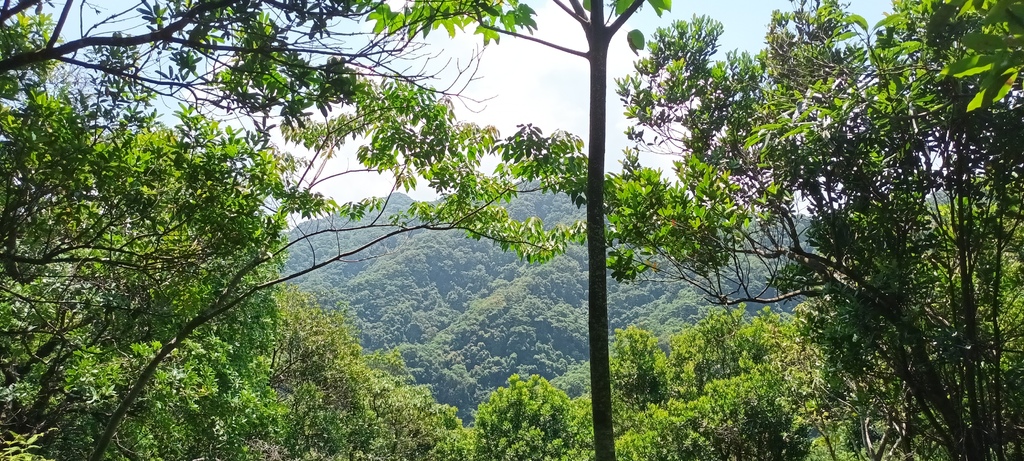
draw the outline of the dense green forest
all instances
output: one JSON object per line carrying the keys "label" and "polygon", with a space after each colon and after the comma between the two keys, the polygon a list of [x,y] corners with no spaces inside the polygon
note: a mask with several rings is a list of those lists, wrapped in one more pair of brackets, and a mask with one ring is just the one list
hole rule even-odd
{"label": "dense green forest", "polygon": [[[587,34],[587,52],[532,37],[538,11],[519,1],[207,0],[140,1],[114,12],[91,0],[17,0],[0,4],[0,371],[0,458],[16,460],[645,460],[1018,461],[1024,458],[1024,102],[1019,70],[1024,60],[1024,3],[1020,0],[896,0],[886,18],[873,25],[835,0],[798,0],[770,17],[761,53],[719,52],[720,23],[703,16],[621,36],[637,54],[634,71],[614,81],[630,125],[623,135],[631,144],[620,167],[604,168],[607,50],[618,30],[642,7],[670,14],[669,0],[555,1]],[[588,61],[592,93],[589,140],[523,123],[511,134],[456,118],[452,93],[430,87],[420,42],[431,32],[480,35],[485,44],[520,38]],[[321,193],[323,183],[362,171],[394,181],[391,195],[341,202]],[[640,160],[647,151],[676,157],[671,171],[656,170]],[[438,199],[416,202],[399,191],[430,190]],[[357,164],[341,173],[332,168],[350,150]]]}
{"label": "dense green forest", "polygon": [[[463,419],[513,372],[523,376],[536,374],[551,380],[587,360],[585,312],[586,286],[586,255],[582,246],[569,246],[565,253],[543,264],[529,264],[488,242],[467,239],[462,233],[422,231],[387,240],[377,247],[372,258],[360,263],[331,266],[294,281],[305,292],[317,293],[323,305],[335,307],[352,315],[361,334],[361,345],[372,350],[399,349],[417,382],[430,385],[439,401],[460,408]],[[618,284],[612,280],[609,291],[609,312],[612,328],[639,326],[666,338],[701,317],[709,303],[693,286],[678,281]],[[534,194],[520,197],[507,208],[514,218],[540,217],[545,223],[570,223],[581,218],[580,210],[563,196]],[[320,237],[291,252],[285,271],[307,267],[317,254],[332,254],[335,246],[351,244],[332,237]],[[329,225],[325,222],[306,222],[293,231],[293,236]],[[411,203],[404,195],[392,196],[390,206],[401,208]],[[761,305],[749,305],[753,312]],[[350,237],[366,239],[365,234]]]}

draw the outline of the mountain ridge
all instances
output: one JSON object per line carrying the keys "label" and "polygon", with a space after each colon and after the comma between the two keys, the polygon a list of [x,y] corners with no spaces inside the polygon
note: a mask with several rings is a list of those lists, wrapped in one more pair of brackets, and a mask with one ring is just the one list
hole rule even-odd
{"label": "mountain ridge", "polygon": [[[527,264],[488,241],[471,239],[457,231],[418,231],[389,239],[371,251],[371,259],[352,264],[334,264],[296,280],[300,288],[318,296],[323,306],[349,309],[360,332],[361,343],[368,351],[398,349],[418,383],[429,384],[439,402],[456,406],[464,418],[511,374],[537,374],[553,380],[587,361],[586,253],[583,246],[574,246],[545,264]],[[614,329],[637,324],[665,338],[701,316],[709,304],[693,288],[682,283],[647,282],[619,283],[609,280],[610,327]],[[539,217],[546,222],[570,222],[583,215],[566,197],[547,194],[527,194],[510,203],[508,212],[516,218]],[[290,256],[286,268],[309,264],[310,250],[301,248]],[[325,242],[314,239],[310,246],[314,250]]]}

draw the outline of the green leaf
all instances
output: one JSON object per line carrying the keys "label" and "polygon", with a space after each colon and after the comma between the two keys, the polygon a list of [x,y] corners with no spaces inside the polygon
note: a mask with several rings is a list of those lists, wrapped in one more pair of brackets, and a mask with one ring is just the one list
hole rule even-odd
{"label": "green leaf", "polygon": [[965,45],[973,50],[981,52],[991,52],[1006,48],[1006,44],[1002,37],[993,34],[979,33],[971,33],[964,36],[963,41]]}
{"label": "green leaf", "polygon": [[1017,79],[1019,74],[1019,70],[1014,68],[1015,69],[1010,69],[1002,74],[1000,79],[1002,82],[998,89],[992,101],[997,101],[1005,97],[1012,88]]}
{"label": "green leaf", "polygon": [[484,42],[485,45],[490,43],[492,40],[496,43],[500,43],[500,34],[492,29],[487,28],[479,26],[475,29],[475,33],[483,36]]}
{"label": "green leaf", "polygon": [[905,41],[900,46],[904,53],[908,54],[917,51],[922,47],[922,43],[919,41]]}
{"label": "green leaf", "polygon": [[645,46],[645,39],[643,34],[639,29],[634,29],[627,34],[627,39],[630,49],[637,55],[639,50],[643,50]]}
{"label": "green leaf", "polygon": [[653,8],[656,14],[660,17],[663,13],[663,12],[671,10],[671,0],[647,0],[648,4]]}
{"label": "green leaf", "polygon": [[1008,6],[1005,11],[1005,20],[999,23],[1006,25],[1010,33],[1018,37],[1024,34],[1024,5],[1017,3],[1015,3]]}
{"label": "green leaf", "polygon": [[848,40],[857,36],[857,32],[853,31],[846,31],[835,38],[836,41],[840,42]]}
{"label": "green leaf", "polygon": [[983,91],[978,91],[976,95],[972,99],[968,105],[967,110],[969,112],[980,108],[985,105],[985,95],[986,91],[982,90]]}
{"label": "green leaf", "polygon": [[978,74],[989,70],[992,66],[995,60],[994,56],[978,55],[974,55],[959,60],[947,66],[942,72],[943,75],[952,75],[958,78]]}
{"label": "green leaf", "polygon": [[633,3],[633,2],[638,0],[615,0],[615,9],[616,15],[621,15],[625,13]]}
{"label": "green leaf", "polygon": [[844,18],[845,23],[854,24],[858,26],[863,30],[868,31],[868,24],[865,18],[856,14],[852,14]]}
{"label": "green leaf", "polygon": [[993,102],[1001,100],[1009,91],[1016,80],[1018,75],[1018,70],[1013,68],[997,73],[992,73],[985,78],[982,89],[975,95],[969,103],[967,109],[968,112],[981,108],[989,106]]}
{"label": "green leaf", "polygon": [[591,0],[583,0],[583,8],[587,11],[591,11]]}
{"label": "green leaf", "polygon": [[905,16],[901,14],[889,14],[885,17],[874,25],[873,29],[877,29],[884,28],[899,24],[902,24],[906,22]]}

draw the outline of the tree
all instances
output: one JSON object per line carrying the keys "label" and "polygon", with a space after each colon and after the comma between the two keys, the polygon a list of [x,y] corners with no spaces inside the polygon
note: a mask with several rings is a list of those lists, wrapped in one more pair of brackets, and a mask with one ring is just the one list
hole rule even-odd
{"label": "tree", "polygon": [[[671,338],[671,353],[663,377],[665,389],[663,400],[634,409],[630,425],[617,442],[625,459],[654,459],[677,460],[705,459],[728,460],[748,459],[793,460],[804,459],[810,446],[809,426],[804,420],[796,400],[800,387],[809,383],[792,379],[800,357],[793,355],[796,332],[792,324],[765,310],[753,319],[745,319],[743,309],[728,311],[711,311],[707,317]],[[631,336],[642,336],[642,330],[635,330]],[[665,357],[658,349],[654,354]]]}
{"label": "tree", "polygon": [[[368,451],[375,436],[372,413],[368,405],[365,388],[369,386],[372,372],[365,362],[361,349],[352,328],[340,313],[324,310],[305,294],[287,285],[276,295],[281,316],[272,355],[270,385],[275,389],[287,410],[284,416],[282,446],[292,458],[301,458],[314,454],[327,458]],[[273,449],[267,446],[264,451]]]}
{"label": "tree", "polygon": [[[863,18],[843,12],[835,2],[798,2],[796,12],[775,14],[767,39],[768,49],[755,60],[737,55],[713,64],[704,50],[714,50],[713,43],[679,26],[652,50],[652,56],[621,88],[638,123],[634,136],[684,155],[677,167],[678,182],[669,182],[633,161],[614,181],[612,206],[624,277],[656,269],[700,284],[720,302],[771,301],[808,297],[810,337],[821,346],[827,363],[864,381],[898,382],[907,388],[875,387],[889,411],[904,428],[906,447],[926,449],[934,440],[952,459],[1005,459],[1019,452],[1021,433],[1011,428],[1020,418],[1017,351],[1016,286],[1011,283],[1020,267],[1014,247],[1020,236],[1020,94],[1015,90],[983,110],[964,111],[986,83],[976,78],[953,80],[936,70],[965,56],[965,43],[981,24],[969,15],[939,30],[928,28],[940,2],[896,2],[894,12],[871,29]],[[759,265],[768,276],[768,288],[749,283],[750,268]],[[674,66],[680,56],[699,57]],[[704,85],[684,86],[696,78]]]}
{"label": "tree", "polygon": [[674,410],[670,404],[670,413],[681,412],[691,430],[698,434],[696,439],[708,444],[717,459],[739,459],[756,454],[759,459],[803,459],[809,447],[809,427],[802,419],[795,399],[797,390],[808,383],[796,379],[792,372],[801,359],[792,346],[796,338],[794,326],[766,309],[747,321],[741,308],[730,312],[713,310],[706,318],[671,339],[672,351],[669,359],[672,393],[684,405]]}
{"label": "tree", "polygon": [[509,378],[507,388],[500,388],[493,393],[488,401],[480,405],[474,429],[475,460],[561,460],[578,459],[584,435],[574,422],[572,405],[565,393],[551,386],[547,380],[535,375],[524,381],[516,374]]}
{"label": "tree", "polygon": [[[287,160],[253,147],[244,137],[195,114],[182,113],[182,124],[174,130],[155,124],[150,117],[132,121],[133,114],[122,114],[110,121],[98,109],[74,99],[74,91],[63,87],[49,93],[43,83],[30,83],[21,100],[4,106],[5,172],[3,310],[5,385],[19,391],[4,401],[4,428],[22,434],[47,433],[48,439],[59,435],[52,428],[62,425],[61,439],[91,441],[101,427],[92,413],[112,411],[142,367],[184,328],[197,339],[172,358],[170,347],[161,357],[173,362],[175,370],[193,369],[198,380],[178,394],[183,404],[192,390],[202,395],[206,380],[227,378],[204,371],[222,359],[248,366],[245,349],[224,349],[223,338],[241,345],[263,342],[265,331],[258,318],[266,309],[267,299],[258,295],[236,300],[245,313],[214,329],[179,323],[210,314],[204,309],[221,290],[267,276],[268,267],[232,270],[277,244],[283,220],[258,213],[268,199],[290,200],[299,196],[283,184],[281,175],[290,168]],[[167,381],[153,368],[145,380]],[[44,445],[57,450],[62,445],[51,440]],[[71,451],[70,457],[86,457],[85,453]],[[140,406],[139,413],[154,415]]]}
{"label": "tree", "polygon": [[[556,0],[556,4],[583,28],[590,50],[583,52],[535,38],[520,31],[532,32],[535,27],[534,10],[524,3],[482,2],[455,0],[412,4],[397,14],[385,3],[376,14],[378,29],[406,27],[423,23],[423,33],[443,27],[453,36],[456,29],[476,25],[475,32],[483,36],[485,43],[505,35],[532,41],[587,60],[590,66],[589,82],[590,86],[589,136],[586,184],[571,180],[562,183],[559,190],[567,192],[577,203],[587,203],[588,290],[588,326],[595,447],[598,461],[614,460],[614,435],[612,419],[612,402],[609,363],[609,334],[607,288],[607,242],[605,231],[604,176],[605,172],[607,61],[610,41],[626,21],[645,4],[645,0],[618,0],[608,4],[615,12],[605,15],[605,3],[574,0]],[[627,33],[628,44],[635,51],[644,48],[644,36],[638,29]],[[646,0],[659,15],[671,8],[670,0]]]}
{"label": "tree", "polygon": [[[46,430],[69,421],[67,411],[89,416],[76,440],[95,441],[91,459],[112,455],[108,449],[122,427],[165,376],[161,366],[199,353],[206,339],[217,345],[238,318],[260,323],[268,289],[333,262],[342,261],[393,235],[420,229],[467,229],[541,260],[557,251],[571,233],[567,228],[546,229],[539,221],[513,222],[499,205],[519,193],[523,182],[571,177],[581,163],[578,140],[563,134],[544,136],[530,126],[505,139],[492,129],[459,123],[452,116],[450,101],[387,70],[388,58],[407,48],[406,36],[366,34],[365,43],[330,24],[364,18],[372,5],[339,2],[177,1],[162,5],[145,3],[84,28],[83,37],[64,38],[74,2],[64,2],[55,22],[43,1],[25,0],[0,8],[4,49],[0,61],[5,185],[0,223],[4,337],[6,386],[19,391],[5,401],[3,426],[27,437],[41,432],[65,441],[65,432]],[[318,172],[347,136],[368,139],[358,153],[363,170],[395,173],[397,187],[414,187],[417,175],[425,178],[445,199],[381,219],[386,202],[375,198],[340,205],[312,191],[324,179]],[[308,266],[286,274],[278,271],[284,252],[310,236],[347,232],[362,228],[380,230],[368,239],[317,258]],[[337,216],[336,225],[286,240],[283,235],[291,217]],[[287,138],[318,150],[312,160],[291,157],[270,142],[270,126],[280,123]],[[491,176],[479,172],[480,161],[489,154],[518,165]],[[316,124],[305,113],[311,107],[326,112],[337,104],[354,110]],[[182,107],[169,121],[154,110],[157,98],[178,98]],[[135,20],[150,28],[139,35],[105,31]],[[230,111],[253,131],[231,128],[214,119]],[[70,376],[90,380],[81,386],[65,385]],[[104,368],[101,357],[119,357]],[[394,76],[398,79],[370,80],[370,76]]]}
{"label": "tree", "polygon": [[74,1],[25,0],[5,3],[0,12],[7,47],[0,62],[4,97],[15,97],[20,91],[22,78],[37,69],[60,62],[85,71],[110,89],[102,101],[114,108],[152,92],[180,99],[190,106],[250,117],[263,130],[278,122],[268,117],[279,116],[284,124],[298,123],[312,106],[326,113],[332,105],[345,103],[355,90],[356,76],[374,75],[414,80],[423,76],[397,74],[388,64],[416,46],[404,37],[351,32],[377,6],[375,2],[328,0],[290,0],[284,1],[230,0],[174,1],[162,3],[130,2],[111,12],[110,6],[88,0],[76,6]]}
{"label": "tree", "polygon": [[649,332],[632,326],[625,329],[616,330],[615,339],[612,350],[611,371],[614,393],[625,406],[626,410],[633,412],[641,411],[651,404],[663,404],[669,395],[667,357],[659,347],[657,338]]}
{"label": "tree", "polygon": [[[437,459],[435,451],[450,438],[461,435],[463,428],[452,407],[436,404],[426,387],[411,385],[400,358],[395,355],[364,356],[352,326],[339,312],[325,311],[307,295],[289,286],[277,293],[282,316],[273,356],[271,382],[286,408],[281,445],[292,459]],[[259,446],[264,453],[271,453],[277,446]]]}

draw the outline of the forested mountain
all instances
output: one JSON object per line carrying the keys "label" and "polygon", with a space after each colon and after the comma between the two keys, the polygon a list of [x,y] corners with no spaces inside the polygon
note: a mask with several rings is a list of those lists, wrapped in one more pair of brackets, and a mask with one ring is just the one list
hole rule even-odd
{"label": "forested mountain", "polygon": [[[302,290],[318,294],[323,305],[351,311],[360,332],[362,345],[371,350],[398,348],[417,381],[431,385],[439,401],[458,407],[463,418],[514,372],[524,376],[537,374],[552,380],[587,359],[586,292],[586,252],[582,246],[571,246],[566,253],[543,265],[529,264],[498,248],[492,241],[468,239],[464,233],[421,231],[386,240],[372,259],[346,264],[335,264],[297,280]],[[610,279],[609,300],[611,329],[638,325],[665,337],[699,317],[708,302],[686,283],[647,282],[618,284]],[[510,204],[509,213],[518,220],[536,215],[548,224],[572,222],[582,214],[564,195],[526,194]],[[332,236],[312,238],[310,244],[293,249],[285,271],[310,266],[315,255],[329,254],[349,244]],[[381,218],[412,203],[407,196],[394,196]],[[309,233],[334,223],[311,221],[291,231]],[[355,241],[366,241],[368,235],[351,234]]]}

